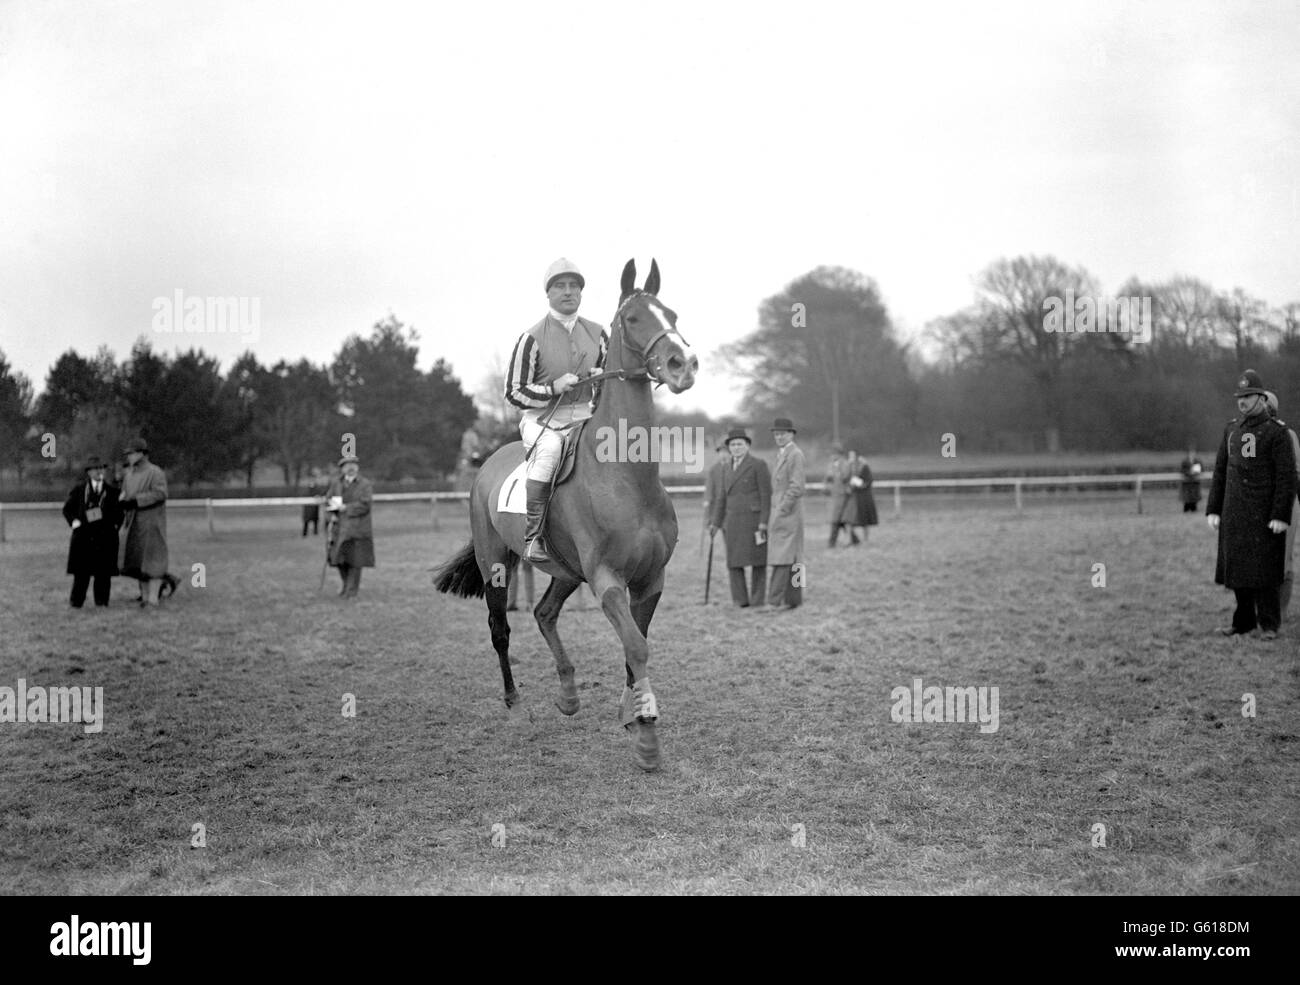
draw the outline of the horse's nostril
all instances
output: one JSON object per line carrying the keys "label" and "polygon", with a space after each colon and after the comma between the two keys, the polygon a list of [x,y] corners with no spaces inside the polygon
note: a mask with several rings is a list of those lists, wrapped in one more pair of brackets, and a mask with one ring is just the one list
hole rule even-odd
{"label": "horse's nostril", "polygon": [[679,372],[683,367],[683,362],[678,356],[671,356],[668,361],[668,368],[675,372]]}

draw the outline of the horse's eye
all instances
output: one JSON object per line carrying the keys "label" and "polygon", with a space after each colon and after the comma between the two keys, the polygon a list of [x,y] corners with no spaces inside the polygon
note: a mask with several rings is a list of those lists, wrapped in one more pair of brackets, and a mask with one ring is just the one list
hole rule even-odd
{"label": "horse's eye", "polygon": [[636,315],[630,315],[627,319],[629,323],[634,323],[638,320]]}

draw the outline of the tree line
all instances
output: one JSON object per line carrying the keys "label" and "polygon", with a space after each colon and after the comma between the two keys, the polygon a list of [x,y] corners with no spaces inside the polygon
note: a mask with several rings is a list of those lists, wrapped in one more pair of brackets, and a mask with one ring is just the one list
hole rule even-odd
{"label": "tree line", "polygon": [[426,373],[417,368],[418,334],[390,315],[365,336],[349,336],[327,367],[302,359],[263,366],[251,351],[240,356],[223,375],[217,360],[195,349],[171,357],[156,352],[144,337],[120,363],[106,347],[89,357],[69,349],[49,370],[42,394],[34,398],[32,385],[0,355],[0,467],[14,471],[20,484],[34,472],[49,479],[75,475],[88,455],[117,456],[128,438],[141,434],[150,446],[152,459],[165,464],[172,479],[189,487],[239,476],[251,488],[258,463],[270,463],[279,468],[286,486],[298,487],[312,467],[329,465],[339,457],[344,433],[352,436],[371,476],[387,480],[436,478],[457,467],[461,437],[477,418],[474,404],[441,358]]}
{"label": "tree line", "polygon": [[[1224,422],[1235,413],[1231,395],[1241,370],[1255,368],[1278,395],[1283,416],[1300,417],[1300,301],[1276,308],[1238,288],[1222,292],[1191,276],[1155,282],[1131,278],[1111,297],[1103,294],[1094,275],[1049,256],[998,259],[977,276],[971,304],[926,325],[919,345],[900,340],[876,282],[861,273],[838,267],[818,267],[760,304],[758,329],[721,350],[726,362],[746,378],[740,419],[760,423],[778,414],[793,417],[809,434],[840,438],[866,454],[938,450],[943,434],[955,435],[957,448],[975,452],[1111,451],[1216,447]],[[1061,326],[1063,298],[1075,302]],[[1092,309],[1096,314],[1089,321],[1071,316]],[[1142,304],[1114,305],[1113,301],[1132,298]]]}

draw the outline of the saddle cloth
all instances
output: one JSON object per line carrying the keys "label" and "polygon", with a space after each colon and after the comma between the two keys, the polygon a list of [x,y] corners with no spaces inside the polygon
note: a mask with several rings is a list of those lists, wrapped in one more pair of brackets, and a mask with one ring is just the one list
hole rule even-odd
{"label": "saddle cloth", "polygon": [[[526,490],[526,474],[528,462],[526,457],[507,477],[499,492],[497,507],[498,513],[526,514],[527,495]],[[562,433],[563,443],[560,462],[551,489],[567,480],[573,472],[578,440],[587,420],[583,419],[564,429]]]}

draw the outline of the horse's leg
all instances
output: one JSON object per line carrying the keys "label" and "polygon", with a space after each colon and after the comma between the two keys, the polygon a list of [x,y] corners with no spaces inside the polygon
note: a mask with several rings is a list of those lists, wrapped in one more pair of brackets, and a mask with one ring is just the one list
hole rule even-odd
{"label": "horse's leg", "polygon": [[555,701],[557,708],[568,717],[579,711],[580,704],[575,681],[575,669],[568,657],[557,631],[557,621],[565,601],[582,583],[553,577],[534,613],[540,630],[553,654],[560,682],[560,689]]}
{"label": "horse's leg", "polygon": [[[629,605],[628,594],[623,582],[609,569],[600,567],[591,581],[596,594],[600,599],[604,612],[623,642],[629,685],[624,694],[623,723],[630,728],[634,722],[637,727],[634,759],[643,770],[656,770],[661,762],[655,723],[658,717],[656,700],[646,673],[648,658],[648,644]],[[647,606],[643,600],[640,604],[647,628],[654,605]]]}

